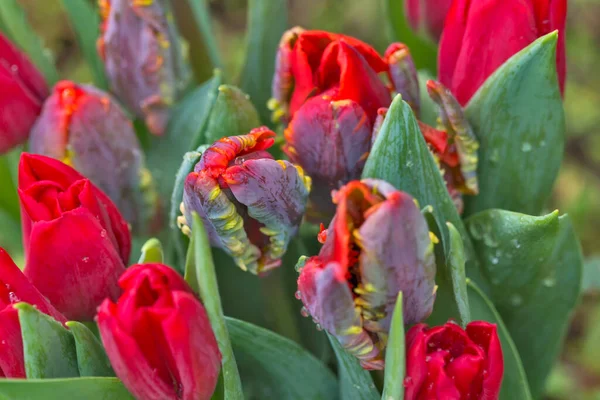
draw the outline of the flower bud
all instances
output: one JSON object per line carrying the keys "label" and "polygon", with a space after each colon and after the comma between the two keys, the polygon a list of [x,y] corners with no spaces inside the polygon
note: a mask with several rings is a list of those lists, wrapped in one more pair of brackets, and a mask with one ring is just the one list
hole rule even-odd
{"label": "flower bud", "polygon": [[240,268],[256,274],[265,272],[280,265],[281,259],[291,239],[297,231],[303,215],[311,184],[310,178],[304,175],[303,169],[286,161],[276,160],[265,150],[274,144],[275,133],[264,127],[253,129],[249,134],[223,138],[211,145],[202,155],[193,172],[188,175],[185,182],[182,210],[184,216],[178,221],[183,231],[189,233],[192,212],[197,212],[202,219],[212,246],[221,248],[232,256]]}
{"label": "flower bud", "polygon": [[97,321],[103,343],[116,374],[131,393],[138,399],[153,399],[176,400],[180,399],[199,400],[210,399],[216,387],[220,368],[221,356],[204,307],[187,284],[174,270],[163,264],[138,264],[129,268],[119,281],[123,293],[116,304],[107,299],[99,306]]}
{"label": "flower bud", "polygon": [[382,369],[384,365],[383,355],[397,294],[402,290],[404,322],[410,324],[422,321],[431,313],[435,296],[434,282],[436,269],[432,243],[427,224],[413,198],[383,181],[372,179],[366,179],[361,181],[351,181],[334,194],[337,211],[328,228],[324,244],[318,256],[306,259],[298,280],[298,288],[304,306],[321,327],[337,338],[343,347],[358,358],[365,369]]}
{"label": "flower bud", "polygon": [[429,328],[424,324],[417,324],[410,329],[406,336],[406,377],[404,381],[406,400],[416,400],[426,398],[449,399],[497,399],[500,391],[504,369],[501,345],[495,324],[482,321],[472,321],[464,330],[457,324],[449,322],[441,326]]}
{"label": "flower bud", "polygon": [[52,306],[48,301],[23,274],[4,249],[0,248],[0,378],[26,378],[24,361],[23,344],[19,319],[17,309],[12,305],[19,302],[26,302],[32,305],[42,312],[51,316],[61,323],[66,323],[65,317]]}
{"label": "flower bud", "polygon": [[40,112],[44,100],[48,95],[48,88],[42,75],[25,55],[4,36],[0,32],[0,86],[2,90],[2,96],[0,96],[0,134],[0,154],[7,152],[16,146],[23,143],[28,139],[30,130]]}
{"label": "flower bud", "polygon": [[100,38],[98,42],[98,50],[105,63],[105,68],[113,91],[137,117],[144,119],[150,131],[157,135],[163,134],[169,115],[169,109],[186,85],[189,77],[189,72],[184,62],[178,36],[173,24],[169,22],[171,15],[165,0],[100,0],[102,21]]}
{"label": "flower bud", "polygon": [[91,86],[79,85],[69,81],[60,81],[55,87],[52,94],[45,103],[42,112],[31,133],[30,152],[52,157],[72,166],[89,179],[109,196],[136,231],[144,231],[144,227],[156,213],[158,205],[157,195],[149,172],[144,165],[144,158],[132,125],[115,100],[106,93]]}
{"label": "flower bud", "polygon": [[407,102],[411,107],[418,118],[420,114],[420,96],[418,75],[414,62],[406,45],[399,43],[393,43],[388,48],[385,53],[384,57],[389,67],[388,75],[396,92],[401,94],[403,100]]}
{"label": "flower bud", "polygon": [[26,260],[25,275],[67,318],[74,320],[91,320],[95,314],[96,308],[105,297],[116,298],[119,293],[117,282],[128,261],[131,248],[131,238],[127,224],[111,200],[101,191],[72,168],[54,159],[48,157],[23,153],[19,167],[19,189]]}

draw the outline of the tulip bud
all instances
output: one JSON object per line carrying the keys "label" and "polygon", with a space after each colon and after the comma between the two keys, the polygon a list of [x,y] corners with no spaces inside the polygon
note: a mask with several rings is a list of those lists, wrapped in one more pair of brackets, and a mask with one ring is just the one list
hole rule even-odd
{"label": "tulip bud", "polygon": [[128,262],[131,245],[131,238],[127,224],[111,200],[88,180],[72,168],[54,159],[48,157],[23,153],[19,167],[19,189],[26,260],[25,275],[55,307],[71,320],[91,320],[98,305],[105,297],[116,298],[119,293],[117,282]]}
{"label": "tulip bud", "polygon": [[0,154],[7,152],[16,146],[23,143],[28,139],[30,130],[40,112],[42,104],[48,93],[48,88],[43,77],[30,60],[13,45],[5,36],[0,33],[0,87],[2,87],[2,96],[0,96]]}
{"label": "tulip bud", "polygon": [[26,302],[34,306],[40,311],[51,316],[61,323],[66,323],[65,317],[52,306],[48,301],[23,274],[4,249],[0,248],[0,378],[26,378],[24,361],[23,346],[18,310],[12,305],[19,302]]}
{"label": "tulip bud", "polygon": [[434,282],[436,269],[432,242],[426,221],[412,197],[393,188],[388,182],[372,179],[367,179],[360,181],[351,181],[334,194],[337,211],[328,228],[324,244],[319,255],[304,260],[298,281],[298,289],[305,308],[321,327],[337,338],[343,347],[358,358],[365,369],[382,369],[384,365],[383,355],[396,298],[399,292],[403,291],[403,303],[404,323],[411,324],[422,321],[431,313],[435,296]]}
{"label": "tulip bud", "polygon": [[407,0],[404,4],[406,17],[413,31],[414,31],[437,42],[441,36],[444,25],[445,18],[452,4],[452,0]]}
{"label": "tulip bud", "polygon": [[465,106],[474,94],[490,75],[508,59],[538,38],[555,30],[559,31],[557,51],[557,72],[561,93],[564,93],[566,69],[565,44],[565,27],[567,8],[567,0],[540,1],[494,0],[479,1],[463,0],[455,0],[451,6],[444,24],[443,34],[440,42],[438,62],[439,68],[439,81],[450,89],[461,105]]}
{"label": "tulip bud", "polygon": [[107,299],[99,306],[97,321],[103,343],[116,374],[132,394],[138,399],[151,399],[176,400],[180,399],[199,400],[210,399],[216,387],[220,368],[221,356],[204,307],[187,284],[174,270],[163,264],[138,264],[129,268],[118,282],[124,292],[116,304]]}
{"label": "tulip bud", "polygon": [[101,36],[98,42],[98,50],[105,63],[105,68],[113,91],[127,106],[137,116],[144,119],[150,131],[157,135],[162,135],[168,121],[169,109],[186,85],[189,77],[189,72],[184,62],[178,35],[173,24],[169,22],[171,15],[166,0],[156,0],[133,1],[128,0],[100,0],[100,6],[102,19]]}
{"label": "tulip bud", "polygon": [[449,322],[442,326],[429,328],[424,324],[415,325],[406,334],[406,377],[404,381],[406,400],[414,400],[426,398],[449,399],[498,399],[504,370],[502,351],[495,324],[482,321],[475,321],[468,324],[465,330],[453,322]]}
{"label": "tulip bud", "polygon": [[52,157],[72,166],[89,179],[107,194],[117,206],[136,231],[142,231],[152,217],[156,214],[158,203],[157,197],[150,173],[144,166],[143,155],[132,125],[115,100],[107,94],[91,86],[75,84],[69,81],[61,81],[55,87],[52,94],[45,103],[41,115],[31,131],[30,152]]}
{"label": "tulip bud", "polygon": [[182,208],[183,216],[178,219],[184,233],[190,233],[191,212],[197,212],[202,219],[212,246],[221,248],[232,256],[239,267],[256,274],[265,272],[280,265],[281,259],[291,239],[297,231],[303,215],[311,184],[310,178],[304,175],[303,169],[286,161],[276,160],[265,150],[274,144],[275,133],[264,127],[253,129],[248,135],[226,137],[214,143],[203,153],[193,172],[188,175],[185,182]]}
{"label": "tulip bud", "polygon": [[403,100],[407,102],[411,107],[418,118],[420,114],[420,96],[418,74],[413,60],[410,54],[408,47],[400,43],[392,43],[385,52],[384,58],[389,66],[388,75],[396,92],[401,94]]}

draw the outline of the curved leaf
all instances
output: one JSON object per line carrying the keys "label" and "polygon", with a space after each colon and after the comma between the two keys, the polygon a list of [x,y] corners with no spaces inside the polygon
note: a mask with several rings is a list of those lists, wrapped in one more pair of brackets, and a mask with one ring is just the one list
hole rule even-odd
{"label": "curved leaf", "polygon": [[103,377],[114,377],[115,375],[105,351],[100,340],[82,323],[74,321],[70,321],[65,324],[74,338],[78,367],[80,376],[84,377],[88,376]]}
{"label": "curved leaf", "polygon": [[489,77],[467,105],[466,114],[480,142],[478,172],[480,195],[465,198],[465,215],[492,208],[497,208],[538,215],[549,196],[560,166],[564,149],[565,120],[561,97],[556,76],[555,53],[558,33],[556,31],[540,38],[511,58]]}
{"label": "curved leaf", "polygon": [[120,380],[116,378],[98,377],[87,377],[83,378],[55,379],[0,379],[0,399],[7,400],[19,399],[20,400],[60,400],[69,399],[104,400],[133,400],[133,396],[129,393]]}
{"label": "curved leaf", "polygon": [[151,238],[145,242],[141,249],[141,255],[138,261],[139,264],[152,263],[163,263],[164,261],[163,249],[160,240],[155,238]]}
{"label": "curved leaf", "polygon": [[402,291],[398,295],[391,322],[389,337],[385,358],[386,364],[384,372],[384,387],[381,400],[404,400],[404,383],[406,359],[405,356],[405,336],[402,306]]}

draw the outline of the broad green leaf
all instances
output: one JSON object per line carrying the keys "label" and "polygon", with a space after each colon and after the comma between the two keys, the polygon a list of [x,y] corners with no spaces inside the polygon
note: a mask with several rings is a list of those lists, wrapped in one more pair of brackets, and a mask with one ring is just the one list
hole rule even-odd
{"label": "broad green leaf", "polygon": [[52,86],[58,79],[58,75],[51,56],[49,50],[45,49],[39,37],[27,20],[24,10],[19,4],[17,0],[2,0],[0,3],[0,20],[2,20],[2,24],[0,24],[8,35],[28,56],[44,75],[49,86]]}
{"label": "broad green leaf", "polygon": [[94,333],[83,324],[75,321],[70,321],[65,323],[74,339],[79,372],[79,376],[84,377],[88,376],[103,377],[114,377],[115,375],[105,351],[100,340],[94,334]]}
{"label": "broad green leaf", "polygon": [[511,337],[500,316],[489,299],[485,295],[474,283],[469,281],[467,284],[471,313],[473,320],[487,321],[496,324],[502,348],[504,364],[504,375],[499,400],[531,400],[532,398],[528,385],[525,371],[522,365],[520,356]]}
{"label": "broad green leaf", "polygon": [[560,166],[564,149],[565,121],[563,107],[556,74],[555,53],[558,32],[556,31],[540,38],[511,58],[489,77],[467,105],[466,114],[480,142],[478,172],[480,195],[465,198],[465,216],[493,208],[505,209],[534,215],[538,215],[549,196]]}
{"label": "broad green leaf", "polygon": [[578,241],[567,216],[558,217],[558,211],[542,217],[529,216],[503,210],[489,210],[470,216],[467,222],[483,272],[491,284],[491,297],[514,340],[522,359],[534,398],[542,394],[545,380],[559,353],[572,311],[576,304],[580,291],[582,268],[582,258]]}
{"label": "broad green leaf", "polygon": [[404,400],[404,387],[405,367],[406,363],[405,356],[405,336],[402,305],[402,291],[398,295],[392,318],[388,343],[385,358],[386,363],[384,373],[384,387],[381,400]]}
{"label": "broad green leaf", "polygon": [[344,400],[377,400],[381,398],[378,392],[369,372],[362,368],[357,358],[349,353],[341,346],[336,338],[328,334],[327,335],[336,355],[338,366],[338,372],[340,387],[340,398]]}
{"label": "broad green leaf", "polygon": [[141,255],[138,264],[157,263],[163,263],[164,261],[163,249],[160,241],[155,238],[151,238],[145,242],[141,249]]}
{"label": "broad green leaf", "polygon": [[384,0],[385,10],[385,14],[387,15],[389,36],[391,41],[399,41],[405,44],[409,47],[413,58],[418,69],[427,69],[433,73],[436,73],[437,57],[436,46],[432,43],[419,37],[410,28],[407,21],[404,10],[404,2],[408,0]]}
{"label": "broad green leaf", "polygon": [[221,76],[218,72],[214,78],[194,90],[173,108],[167,129],[163,136],[159,137],[153,136],[148,150],[146,154],[148,167],[157,185],[158,190],[165,204],[171,197],[176,173],[181,164],[182,158],[185,153],[198,147],[203,141],[203,135],[211,110],[216,98],[221,81]]}
{"label": "broad green leaf", "polygon": [[246,399],[321,399],[326,400],[335,398],[338,392],[338,387],[336,379],[332,372],[322,363],[296,343],[265,329],[236,319],[226,318],[234,351],[243,377]]}
{"label": "broad green leaf", "polygon": [[212,143],[224,137],[246,134],[252,129],[260,126],[260,122],[258,114],[248,95],[235,86],[227,85],[221,85],[218,89],[218,95],[210,114],[208,121],[208,125],[204,136],[206,143]]}
{"label": "broad green leaf", "polygon": [[[423,206],[431,205],[436,222],[442,232],[440,238],[447,258],[449,252],[450,242],[446,221],[452,223],[456,228],[463,238],[467,263],[467,275],[475,281],[484,283],[474,259],[472,244],[455,207],[448,193],[444,182],[437,165],[427,146],[410,106],[397,95],[391,105],[367,160],[362,177],[383,179],[397,188],[410,194]],[[446,271],[446,276],[451,276],[450,271]]]}
{"label": "broad green leaf", "polygon": [[582,284],[582,290],[584,293],[590,291],[596,291],[600,289],[600,257],[596,256],[586,260],[585,261],[583,269]]}
{"label": "broad green leaf", "polygon": [[455,302],[457,305],[460,318],[460,322],[463,327],[471,320],[468,298],[465,271],[465,261],[464,245],[459,233],[451,223],[447,223],[450,239],[450,249],[447,260],[450,271],[452,288]]}
{"label": "broad green leaf", "polygon": [[240,378],[223,313],[213,259],[207,233],[199,216],[193,212],[192,233],[192,238],[190,242],[190,249],[186,263],[185,279],[199,295],[205,307],[222,356],[222,371],[223,375],[225,399],[243,399],[243,392]]}
{"label": "broad green leaf", "polygon": [[78,0],[62,0],[63,4],[75,33],[79,46],[86,61],[89,66],[93,76],[95,85],[100,88],[106,90],[108,89],[108,83],[106,77],[103,63],[98,53],[96,43],[100,33],[100,17],[98,12],[90,2]]}
{"label": "broad green leaf", "polygon": [[241,73],[240,84],[244,91],[250,95],[251,99],[259,111],[262,122],[268,124],[271,120],[270,113],[266,105],[271,95],[271,84],[275,70],[275,60],[279,42],[287,26],[288,0],[248,0],[248,26],[245,62]]}
{"label": "broad green leaf", "polygon": [[51,317],[42,313],[32,306],[26,303],[17,303],[14,307],[18,309],[19,319],[22,334],[26,375],[28,379],[49,378],[78,377],[79,373],[74,339],[67,329]]}
{"label": "broad green leaf", "polygon": [[0,379],[0,399],[5,400],[57,400],[74,399],[97,400],[133,400],[133,396],[129,393],[120,380],[116,378],[102,377],[86,377],[82,378],[54,379]]}

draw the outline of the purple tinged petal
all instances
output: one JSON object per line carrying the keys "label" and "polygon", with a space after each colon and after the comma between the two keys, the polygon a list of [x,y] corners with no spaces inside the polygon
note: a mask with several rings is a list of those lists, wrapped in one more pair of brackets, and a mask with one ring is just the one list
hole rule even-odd
{"label": "purple tinged petal", "polygon": [[396,92],[400,93],[402,97],[411,107],[418,118],[420,114],[420,97],[418,73],[408,47],[400,43],[392,43],[385,52],[384,58],[389,66],[389,70],[388,75]]}

